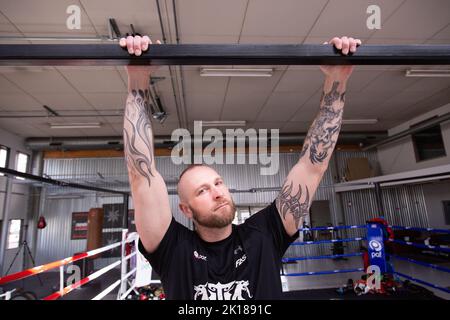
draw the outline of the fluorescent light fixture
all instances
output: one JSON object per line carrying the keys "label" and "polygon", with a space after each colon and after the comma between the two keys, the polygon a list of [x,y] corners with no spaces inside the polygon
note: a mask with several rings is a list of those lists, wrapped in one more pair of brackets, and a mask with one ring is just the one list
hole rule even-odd
{"label": "fluorescent light fixture", "polygon": [[204,127],[235,127],[244,126],[246,125],[246,121],[244,120],[242,121],[202,121],[201,124]]}
{"label": "fluorescent light fixture", "polygon": [[45,198],[48,199],[55,200],[72,199],[81,199],[85,197],[82,195],[72,195],[68,194],[66,195],[49,195]]}
{"label": "fluorescent light fixture", "polygon": [[200,76],[205,77],[211,76],[212,77],[271,77],[273,73],[273,68],[259,69],[250,69],[240,68],[236,69],[226,68],[200,68]]}
{"label": "fluorescent light fixture", "polygon": [[376,124],[378,121],[378,119],[343,119],[342,124]]}
{"label": "fluorescent light fixture", "polygon": [[450,77],[450,69],[429,70],[419,69],[407,69],[405,75],[407,77]]}
{"label": "fluorescent light fixture", "polygon": [[49,125],[51,129],[72,129],[91,128],[100,128],[102,124],[99,122],[95,122],[97,123],[50,123]]}

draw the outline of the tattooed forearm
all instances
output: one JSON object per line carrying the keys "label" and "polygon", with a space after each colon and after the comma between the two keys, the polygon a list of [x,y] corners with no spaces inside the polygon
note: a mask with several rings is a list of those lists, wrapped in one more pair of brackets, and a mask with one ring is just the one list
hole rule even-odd
{"label": "tattooed forearm", "polygon": [[311,126],[309,130],[300,155],[300,159],[308,154],[310,162],[313,164],[322,164],[328,159],[337,141],[338,135],[341,127],[343,111],[343,105],[345,98],[345,92],[341,93],[338,90],[339,82],[335,81],[332,86],[331,91],[322,95],[320,110],[318,115]]}
{"label": "tattooed forearm", "polygon": [[288,213],[293,215],[296,226],[298,227],[301,218],[307,215],[308,213],[310,202],[310,196],[309,191],[307,186],[305,186],[306,191],[305,192],[304,201],[301,200],[303,191],[301,185],[298,185],[298,191],[293,193],[293,183],[291,180],[290,184],[286,181],[276,200],[279,212],[284,220],[286,220],[286,216]]}
{"label": "tattooed forearm", "polygon": [[134,175],[139,175],[145,178],[150,186],[153,175],[152,170],[153,160],[153,140],[149,108],[149,94],[148,90],[131,90],[127,100],[124,121],[124,137],[125,155],[129,172]]}

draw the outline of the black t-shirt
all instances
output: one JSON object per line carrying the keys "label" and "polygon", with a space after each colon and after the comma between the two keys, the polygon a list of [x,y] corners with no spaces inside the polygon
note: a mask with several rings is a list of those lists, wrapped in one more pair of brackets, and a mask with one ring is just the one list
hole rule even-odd
{"label": "black t-shirt", "polygon": [[152,253],[148,253],[139,241],[139,249],[151,264],[154,270],[160,277],[167,299],[210,300],[281,299],[282,290],[280,276],[281,260],[287,248],[298,236],[298,232],[291,238],[286,232],[274,201],[273,203],[250,217],[242,225],[232,225],[232,232],[230,236],[218,242],[205,242],[195,232],[190,230],[179,223],[173,218],[167,231],[157,249]]}

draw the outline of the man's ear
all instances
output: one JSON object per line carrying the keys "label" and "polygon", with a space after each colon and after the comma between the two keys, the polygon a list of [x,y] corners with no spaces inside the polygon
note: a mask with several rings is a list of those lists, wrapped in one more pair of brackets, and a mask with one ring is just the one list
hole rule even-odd
{"label": "man's ear", "polygon": [[182,203],[180,203],[179,206],[180,209],[186,217],[192,219],[193,215],[191,209],[186,204]]}

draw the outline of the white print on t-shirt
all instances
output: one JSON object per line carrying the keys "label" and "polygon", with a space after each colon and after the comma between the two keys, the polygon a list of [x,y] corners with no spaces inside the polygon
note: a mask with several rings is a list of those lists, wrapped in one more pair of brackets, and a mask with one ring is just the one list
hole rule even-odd
{"label": "white print on t-shirt", "polygon": [[201,259],[205,261],[207,261],[207,257],[203,255],[200,255],[195,249],[194,253],[194,257],[197,259]]}
{"label": "white print on t-shirt", "polygon": [[195,286],[194,287],[195,292],[194,296],[194,300],[244,300],[252,298],[251,294],[248,287],[250,282],[246,280],[241,280],[239,281],[233,281],[228,283],[222,284],[219,282],[216,284],[208,283]]}
{"label": "white print on t-shirt", "polygon": [[246,260],[246,256],[245,253],[242,257],[237,260],[236,259],[236,263],[235,268],[237,268]]}
{"label": "white print on t-shirt", "polygon": [[240,245],[237,247],[236,248],[234,251],[235,256],[236,255],[241,251],[243,251],[242,247]]}

